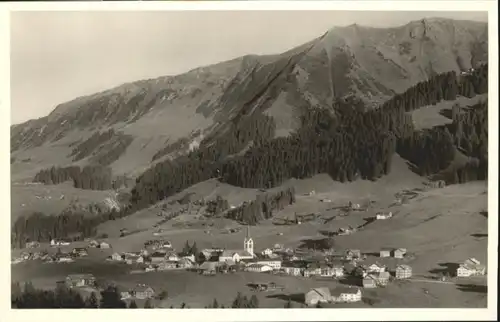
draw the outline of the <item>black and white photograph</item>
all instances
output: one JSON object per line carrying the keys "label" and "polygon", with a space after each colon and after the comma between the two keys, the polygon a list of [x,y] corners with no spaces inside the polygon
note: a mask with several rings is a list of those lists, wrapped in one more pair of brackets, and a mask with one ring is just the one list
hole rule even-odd
{"label": "black and white photograph", "polygon": [[[305,316],[316,309],[493,309],[496,302],[496,258],[497,236],[488,214],[498,217],[498,209],[488,204],[489,188],[498,183],[497,149],[497,131],[489,144],[488,128],[498,131],[498,95],[490,80],[497,69],[491,66],[491,40],[496,42],[499,36],[491,33],[488,8],[450,11],[288,10],[284,4],[281,10],[79,10],[11,10],[9,15],[10,155],[10,203],[10,310],[39,309],[130,309],[298,309]],[[488,88],[495,90],[495,105],[489,110]],[[215,310],[202,313],[216,320]]]}

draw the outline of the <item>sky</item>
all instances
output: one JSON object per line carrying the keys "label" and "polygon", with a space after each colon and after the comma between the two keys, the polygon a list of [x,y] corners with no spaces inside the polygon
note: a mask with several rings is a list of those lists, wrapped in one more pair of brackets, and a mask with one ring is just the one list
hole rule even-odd
{"label": "sky", "polygon": [[201,66],[212,64],[249,54],[272,54],[282,52],[320,36],[332,27],[349,25],[355,23],[366,26],[381,27],[397,26],[426,17],[435,17],[487,21],[487,12],[384,12],[362,11],[322,11],[241,11],[97,12],[47,12],[11,12],[11,125],[31,119],[45,116],[59,104],[83,95],[88,95],[117,86],[122,83],[168,75],[176,75]]}

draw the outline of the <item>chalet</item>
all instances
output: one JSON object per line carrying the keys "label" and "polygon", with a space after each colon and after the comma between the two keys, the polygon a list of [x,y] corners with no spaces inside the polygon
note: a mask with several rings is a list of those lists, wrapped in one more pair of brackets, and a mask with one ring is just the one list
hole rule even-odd
{"label": "chalet", "polygon": [[315,288],[305,294],[305,304],[309,306],[317,305],[319,303],[327,303],[331,302],[332,298],[331,294],[329,289],[325,287],[320,287],[322,288]]}
{"label": "chalet", "polygon": [[153,288],[148,286],[144,284],[139,284],[141,285],[137,285],[132,291],[133,296],[138,299],[149,299],[154,297],[155,292]]}
{"label": "chalet", "polygon": [[395,277],[398,279],[403,279],[410,278],[412,275],[412,269],[409,265],[403,264],[396,266]]}
{"label": "chalet", "polygon": [[336,287],[331,293],[331,298],[332,302],[341,303],[348,303],[357,302],[361,301],[362,297],[362,295],[361,290],[357,287]]}
{"label": "chalet", "polygon": [[122,254],[120,254],[116,252],[111,255],[111,259],[115,261],[122,261],[123,259],[123,258]]}
{"label": "chalet", "polygon": [[360,250],[354,249],[347,249],[344,256],[346,260],[351,260],[355,258],[361,258],[361,254]]}
{"label": "chalet", "polygon": [[25,246],[27,247],[25,248],[38,248],[40,247],[40,243],[36,241],[31,241],[33,242],[27,242]]}
{"label": "chalet", "polygon": [[107,249],[111,248],[110,244],[105,242],[101,242],[99,245],[99,248],[103,249]]}
{"label": "chalet", "polygon": [[380,212],[376,214],[376,220],[385,220],[391,218],[393,216],[392,212],[384,213]]}
{"label": "chalet", "polygon": [[385,248],[381,250],[380,251],[380,257],[382,258],[386,257],[390,257],[391,254],[391,250],[389,249],[385,249]]}
{"label": "chalet", "polygon": [[367,272],[370,273],[377,273],[384,272],[386,268],[386,267],[382,265],[377,263],[374,263],[372,264],[366,268]]}
{"label": "chalet", "polygon": [[344,266],[343,266],[339,264],[333,264],[331,268],[332,276],[337,278],[339,277],[343,277],[344,275]]}
{"label": "chalet", "polygon": [[75,248],[72,250],[72,254],[77,256],[80,257],[88,256],[88,253],[86,248]]}
{"label": "chalet", "polygon": [[377,285],[384,286],[385,286],[388,284],[390,277],[390,273],[386,271],[382,271],[384,272],[381,272],[376,275],[375,274],[377,281]]}
{"label": "chalet", "polygon": [[70,288],[74,287],[91,286],[95,286],[96,281],[95,277],[91,274],[71,274],[73,275],[69,275],[66,277],[65,284]]}
{"label": "chalet", "polygon": [[405,248],[399,248],[394,250],[393,251],[393,257],[395,258],[399,258],[399,259],[403,258],[407,251]]}
{"label": "chalet", "polygon": [[467,260],[457,268],[456,275],[459,277],[465,277],[481,275],[485,275],[486,273],[486,268],[483,264],[482,266],[479,261],[474,258],[471,258]]}
{"label": "chalet", "polygon": [[260,273],[265,272],[269,272],[273,270],[273,269],[270,265],[260,264],[254,263],[247,266],[246,265],[246,270],[250,272],[258,272]]}
{"label": "chalet", "polygon": [[260,253],[265,256],[269,256],[273,254],[273,251],[269,248],[267,248]]}
{"label": "chalet", "polygon": [[362,284],[364,288],[376,288],[377,286],[377,279],[375,276],[371,275],[368,275],[364,277],[362,281]]}

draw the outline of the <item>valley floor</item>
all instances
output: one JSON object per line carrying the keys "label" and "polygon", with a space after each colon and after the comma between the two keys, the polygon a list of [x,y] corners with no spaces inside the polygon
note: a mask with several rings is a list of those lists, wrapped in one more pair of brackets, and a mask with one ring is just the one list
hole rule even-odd
{"label": "valley floor", "polygon": [[[431,307],[467,307],[476,308],[487,307],[486,277],[460,278],[442,282],[431,278],[447,267],[459,264],[472,256],[487,266],[488,218],[481,213],[487,209],[487,182],[472,182],[440,188],[424,188],[420,185],[414,190],[416,197],[400,205],[392,205],[395,192],[417,186],[415,181],[408,185],[389,185],[384,182],[385,190],[377,188],[381,183],[362,182],[339,186],[329,190],[324,183],[316,186],[316,194],[309,196],[298,195],[296,203],[277,215],[282,217],[306,210],[321,213],[318,219],[298,225],[273,225],[270,220],[251,228],[256,250],[260,251],[277,243],[293,248],[298,246],[306,240],[322,238],[321,231],[334,231],[342,227],[359,227],[352,235],[334,237],[335,250],[359,249],[374,260],[386,265],[390,269],[403,262],[412,267],[414,277],[408,281],[393,281],[385,288],[362,289],[364,301],[350,304],[336,304],[335,307],[406,307],[410,308]],[[215,226],[202,227],[181,228],[173,222],[167,222],[160,227],[164,230],[161,237],[153,236],[152,224],[158,221],[157,210],[150,210],[141,214],[143,230],[120,239],[115,233],[126,223],[137,226],[136,215],[104,224],[101,230],[108,232],[110,236],[107,240],[113,247],[108,250],[91,249],[87,258],[77,259],[74,263],[41,264],[32,260],[12,266],[12,281],[32,281],[36,287],[53,288],[57,280],[62,280],[69,273],[93,273],[98,280],[115,283],[119,286],[126,289],[140,283],[148,284],[157,290],[166,290],[169,295],[167,299],[156,303],[156,307],[178,307],[183,302],[193,308],[208,306],[215,297],[220,304],[230,305],[238,291],[248,296],[257,294],[261,307],[283,307],[290,297],[296,307],[301,307],[300,296],[314,287],[326,286],[332,288],[342,283],[333,279],[320,279],[245,272],[212,276],[203,276],[189,271],[170,271],[129,274],[134,268],[130,265],[105,262],[104,258],[114,252],[139,251],[146,240],[161,238],[169,240],[177,250],[181,250],[186,241],[196,242],[199,249],[217,246],[232,249],[243,248],[244,230],[234,233],[224,233],[225,229]],[[349,199],[359,203],[368,198],[375,202],[365,211],[353,212],[348,216],[339,216],[338,208],[346,204]],[[253,293],[247,286],[249,282],[274,282],[286,286],[283,291]],[[375,258],[380,249],[385,248],[407,248],[408,254],[407,259]],[[378,211],[390,211],[395,215],[387,220],[371,221]],[[309,189],[310,178],[301,183]],[[220,227],[225,227],[227,219],[221,219]],[[333,202],[319,202],[327,197]],[[74,243],[67,250],[81,245]],[[355,191],[364,193],[356,198]],[[178,220],[188,221],[187,215]]]}

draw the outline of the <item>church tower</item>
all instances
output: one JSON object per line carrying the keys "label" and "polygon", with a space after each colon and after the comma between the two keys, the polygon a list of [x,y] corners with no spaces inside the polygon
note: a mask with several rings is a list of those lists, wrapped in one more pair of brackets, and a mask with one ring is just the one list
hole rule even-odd
{"label": "church tower", "polygon": [[253,240],[250,236],[250,230],[248,225],[247,227],[247,232],[246,236],[244,240],[244,251],[246,251],[252,255],[253,257],[254,255],[254,244]]}

